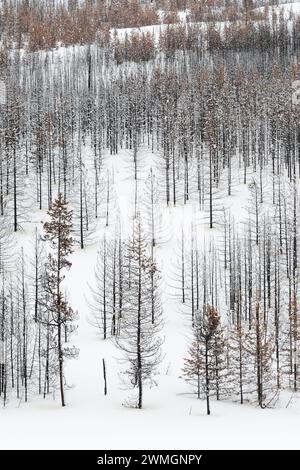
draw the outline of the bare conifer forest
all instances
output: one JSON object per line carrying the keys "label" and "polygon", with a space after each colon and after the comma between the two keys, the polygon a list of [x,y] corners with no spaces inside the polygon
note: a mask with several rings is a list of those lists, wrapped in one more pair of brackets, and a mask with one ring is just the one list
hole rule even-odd
{"label": "bare conifer forest", "polygon": [[0,0],[0,399],[1,447],[8,448],[200,448],[299,448],[300,376],[300,2],[283,3],[278,0]]}

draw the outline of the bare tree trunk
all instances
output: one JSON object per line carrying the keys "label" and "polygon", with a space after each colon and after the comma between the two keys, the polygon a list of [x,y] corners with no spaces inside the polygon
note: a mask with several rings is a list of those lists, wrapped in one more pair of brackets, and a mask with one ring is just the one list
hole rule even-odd
{"label": "bare tree trunk", "polygon": [[205,381],[206,385],[205,387],[206,395],[206,399],[207,415],[210,415],[210,398],[209,393],[210,395],[209,376],[209,370],[208,351],[208,338],[206,338],[205,341]]}
{"label": "bare tree trunk", "polygon": [[107,395],[107,382],[106,369],[106,365],[104,357],[102,360],[103,370],[104,387],[104,395]]}

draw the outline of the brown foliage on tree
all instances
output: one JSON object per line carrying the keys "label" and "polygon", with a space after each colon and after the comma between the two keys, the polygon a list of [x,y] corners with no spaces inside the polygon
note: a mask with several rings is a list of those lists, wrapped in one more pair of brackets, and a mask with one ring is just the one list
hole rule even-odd
{"label": "brown foliage on tree", "polygon": [[61,284],[64,279],[62,272],[63,269],[68,269],[72,266],[68,258],[73,251],[74,242],[71,235],[72,225],[72,211],[68,210],[67,204],[60,193],[48,212],[50,218],[49,222],[44,223],[45,240],[49,242],[51,249],[46,267],[44,285],[47,301],[45,307],[51,318],[50,322],[57,330],[57,340],[56,338],[61,401],[62,406],[65,406],[64,387],[64,356],[76,354],[76,350],[64,349],[62,334],[67,331],[68,322],[72,321],[74,317],[74,313],[64,296],[61,290]]}
{"label": "brown foliage on tree", "polygon": [[119,38],[115,37],[114,42],[114,57],[118,64],[119,64],[125,61],[132,61],[136,62],[147,61],[154,58],[155,52],[154,39],[150,32],[139,34],[141,33],[134,32],[130,35],[126,36],[124,40],[120,40]]}

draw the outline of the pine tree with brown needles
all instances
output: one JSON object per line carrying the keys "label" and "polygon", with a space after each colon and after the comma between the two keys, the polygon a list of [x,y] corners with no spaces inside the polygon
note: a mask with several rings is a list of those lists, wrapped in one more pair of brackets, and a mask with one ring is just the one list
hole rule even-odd
{"label": "pine tree with brown needles", "polygon": [[195,324],[193,328],[193,339],[188,352],[188,356],[184,361],[183,373],[185,380],[196,388],[198,398],[201,398],[201,391],[206,400],[207,410],[207,414],[210,415],[210,397],[213,393],[218,400],[221,393],[226,395],[226,390],[221,389],[226,381],[224,377],[226,373],[224,362],[224,339],[219,314],[215,307],[206,304],[203,312],[197,311],[195,315]]}
{"label": "pine tree with brown needles", "polygon": [[204,365],[203,361],[203,357],[201,351],[201,345],[200,336],[195,328],[194,335],[195,337],[188,351],[189,355],[188,357],[184,359],[184,367],[183,372],[184,378],[187,382],[192,384],[196,389],[197,394],[197,398],[200,399],[201,395],[201,385],[203,366]]}
{"label": "pine tree with brown needles", "polygon": [[45,306],[48,316],[50,315],[50,324],[56,331],[54,342],[58,358],[58,370],[60,387],[61,401],[62,406],[65,406],[64,387],[64,358],[77,356],[77,352],[76,348],[69,348],[64,345],[68,342],[68,334],[74,330],[74,322],[75,313],[69,305],[62,292],[61,285],[65,277],[61,272],[65,269],[70,269],[72,264],[68,258],[73,252],[74,241],[71,236],[72,224],[72,211],[68,210],[68,206],[61,193],[60,193],[47,213],[51,221],[44,223],[43,227],[45,232],[44,240],[48,241],[51,248],[45,270],[44,287],[47,299],[49,299]]}

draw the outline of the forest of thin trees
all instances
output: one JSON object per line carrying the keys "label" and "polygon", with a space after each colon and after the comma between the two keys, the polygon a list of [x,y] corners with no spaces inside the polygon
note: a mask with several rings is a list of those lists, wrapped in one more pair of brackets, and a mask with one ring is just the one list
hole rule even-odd
{"label": "forest of thin trees", "polygon": [[240,28],[240,22],[250,25],[255,21],[259,23],[263,20],[267,20],[269,13],[269,7],[276,6],[278,1],[274,0],[264,3],[254,0],[207,0],[203,3],[196,0],[50,0],[0,0],[0,32],[3,43],[10,47],[25,48],[31,51],[54,48],[61,44],[66,46],[74,44],[90,44],[97,40],[107,44],[110,42],[110,30],[121,28],[139,28],[152,25],[177,25],[183,13],[187,24],[216,25],[221,22],[226,22],[226,27],[235,30]]}
{"label": "forest of thin trees", "polygon": [[[13,400],[26,401],[57,394],[63,407],[68,386],[65,371],[67,361],[78,356],[74,333],[79,333],[77,305],[70,305],[64,284],[76,253],[96,245],[98,251],[92,285],[82,284],[87,299],[89,323],[99,332],[99,352],[102,340],[112,342],[121,357],[120,369],[122,380],[133,392],[125,405],[143,408],[145,387],[159,382],[159,369],[164,357],[164,338],[167,334],[161,281],[165,273],[158,254],[167,245],[172,253],[169,288],[189,329],[188,344],[182,362],[182,376],[196,397],[205,400],[208,415],[215,399],[257,404],[261,408],[275,406],[282,390],[297,392],[300,386],[300,312],[299,308],[300,266],[300,147],[299,104],[293,97],[295,81],[299,80],[300,22],[297,16],[270,13],[266,5],[258,15],[255,2],[208,2],[210,9],[201,11],[193,0],[151,2],[125,1],[44,2],[1,1],[0,102],[0,395],[3,405]],[[113,163],[122,155],[126,155],[121,171],[128,171],[134,194],[124,225]],[[164,211],[193,206],[196,215],[192,223],[174,234],[164,219]],[[136,31],[119,35],[115,28],[162,24],[157,11],[164,8],[169,16],[157,33]],[[248,191],[241,214],[229,208],[241,185]],[[177,12],[189,8],[188,21],[178,24]],[[154,158],[149,172],[142,177],[148,153]],[[227,23],[221,28],[222,6],[226,9]],[[208,11],[218,13],[219,17],[207,18]],[[168,242],[176,237],[176,247]],[[206,230],[205,242],[200,230]]]}

